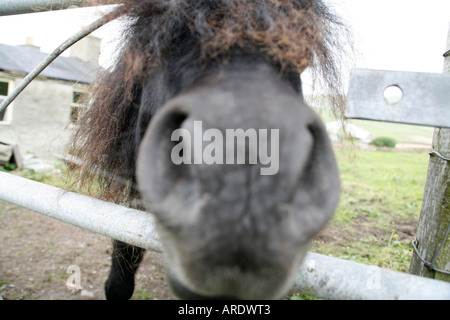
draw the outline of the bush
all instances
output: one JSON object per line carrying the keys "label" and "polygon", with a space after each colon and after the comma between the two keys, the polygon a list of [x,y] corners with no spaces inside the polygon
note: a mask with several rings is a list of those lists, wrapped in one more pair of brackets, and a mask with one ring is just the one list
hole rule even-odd
{"label": "bush", "polygon": [[6,163],[2,166],[0,166],[1,171],[8,172],[15,170],[17,167],[15,163],[12,163],[8,162]]}
{"label": "bush", "polygon": [[388,137],[378,137],[371,141],[373,142],[369,143],[378,147],[385,147],[394,148],[396,145],[396,140]]}

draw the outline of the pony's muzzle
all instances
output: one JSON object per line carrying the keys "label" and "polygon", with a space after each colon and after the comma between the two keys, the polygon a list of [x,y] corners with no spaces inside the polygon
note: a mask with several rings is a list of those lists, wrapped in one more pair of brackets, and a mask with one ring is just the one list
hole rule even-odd
{"label": "pony's muzzle", "polygon": [[[169,278],[176,293],[187,298],[202,297],[232,297],[242,299],[279,298],[288,290],[292,279],[313,238],[326,224],[336,207],[339,191],[339,178],[336,164],[324,126],[314,112],[302,103],[294,93],[269,89],[268,99],[260,99],[251,86],[231,92],[210,88],[184,94],[168,102],[153,118],[141,144],[138,157],[137,178],[140,191],[147,207],[156,217],[167,263]],[[249,100],[248,95],[258,97]]]}

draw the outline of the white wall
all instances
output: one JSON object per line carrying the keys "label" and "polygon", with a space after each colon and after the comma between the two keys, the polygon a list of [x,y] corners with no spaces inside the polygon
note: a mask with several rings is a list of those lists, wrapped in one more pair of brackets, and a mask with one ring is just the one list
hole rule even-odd
{"label": "white wall", "polygon": [[[53,160],[64,151],[64,146],[68,138],[74,84],[69,82],[43,79],[36,79],[17,97],[12,106],[12,118],[10,124],[0,124],[0,141],[11,144],[15,143],[19,145],[19,149],[22,156],[28,153],[31,153],[45,160]],[[22,78],[15,78],[15,86],[19,83]]]}

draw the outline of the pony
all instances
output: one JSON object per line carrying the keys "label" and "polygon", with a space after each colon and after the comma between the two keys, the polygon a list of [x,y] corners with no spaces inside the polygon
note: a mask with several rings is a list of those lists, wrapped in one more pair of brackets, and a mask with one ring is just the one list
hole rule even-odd
{"label": "pony", "polygon": [[[82,185],[100,186],[100,198],[151,212],[155,217],[164,257],[167,279],[174,293],[181,299],[280,299],[290,290],[297,270],[316,235],[323,229],[336,209],[340,190],[339,172],[326,130],[320,118],[304,101],[300,76],[308,67],[334,95],[341,92],[340,66],[347,42],[347,27],[323,0],[125,0],[111,13],[127,22],[121,46],[113,66],[98,77],[87,100],[88,107],[80,117],[70,150],[78,161],[70,166]],[[134,278],[146,250],[114,240],[110,274],[105,284],[106,299],[130,299],[134,289]],[[263,174],[270,164],[276,170]],[[231,130],[236,134],[223,142]],[[341,110],[337,101],[335,110]]]}

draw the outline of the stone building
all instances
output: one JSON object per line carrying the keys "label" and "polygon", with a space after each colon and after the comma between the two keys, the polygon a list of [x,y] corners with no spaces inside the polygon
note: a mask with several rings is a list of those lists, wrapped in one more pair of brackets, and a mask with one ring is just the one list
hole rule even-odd
{"label": "stone building", "polygon": [[[98,62],[98,58],[100,51],[100,39],[90,36],[80,41],[71,48],[69,57],[60,56],[37,77],[13,102],[9,107],[0,114],[0,165],[7,161],[14,161],[20,166],[26,158],[37,157],[46,161],[52,161],[59,157],[64,151],[64,147],[69,132],[75,126],[78,110],[81,106],[77,103],[100,69]],[[0,102],[4,99],[34,67],[38,65],[47,55],[39,50],[33,43],[32,38],[28,38],[26,44],[22,46],[11,46],[0,43]],[[10,156],[14,157],[6,161]]]}

